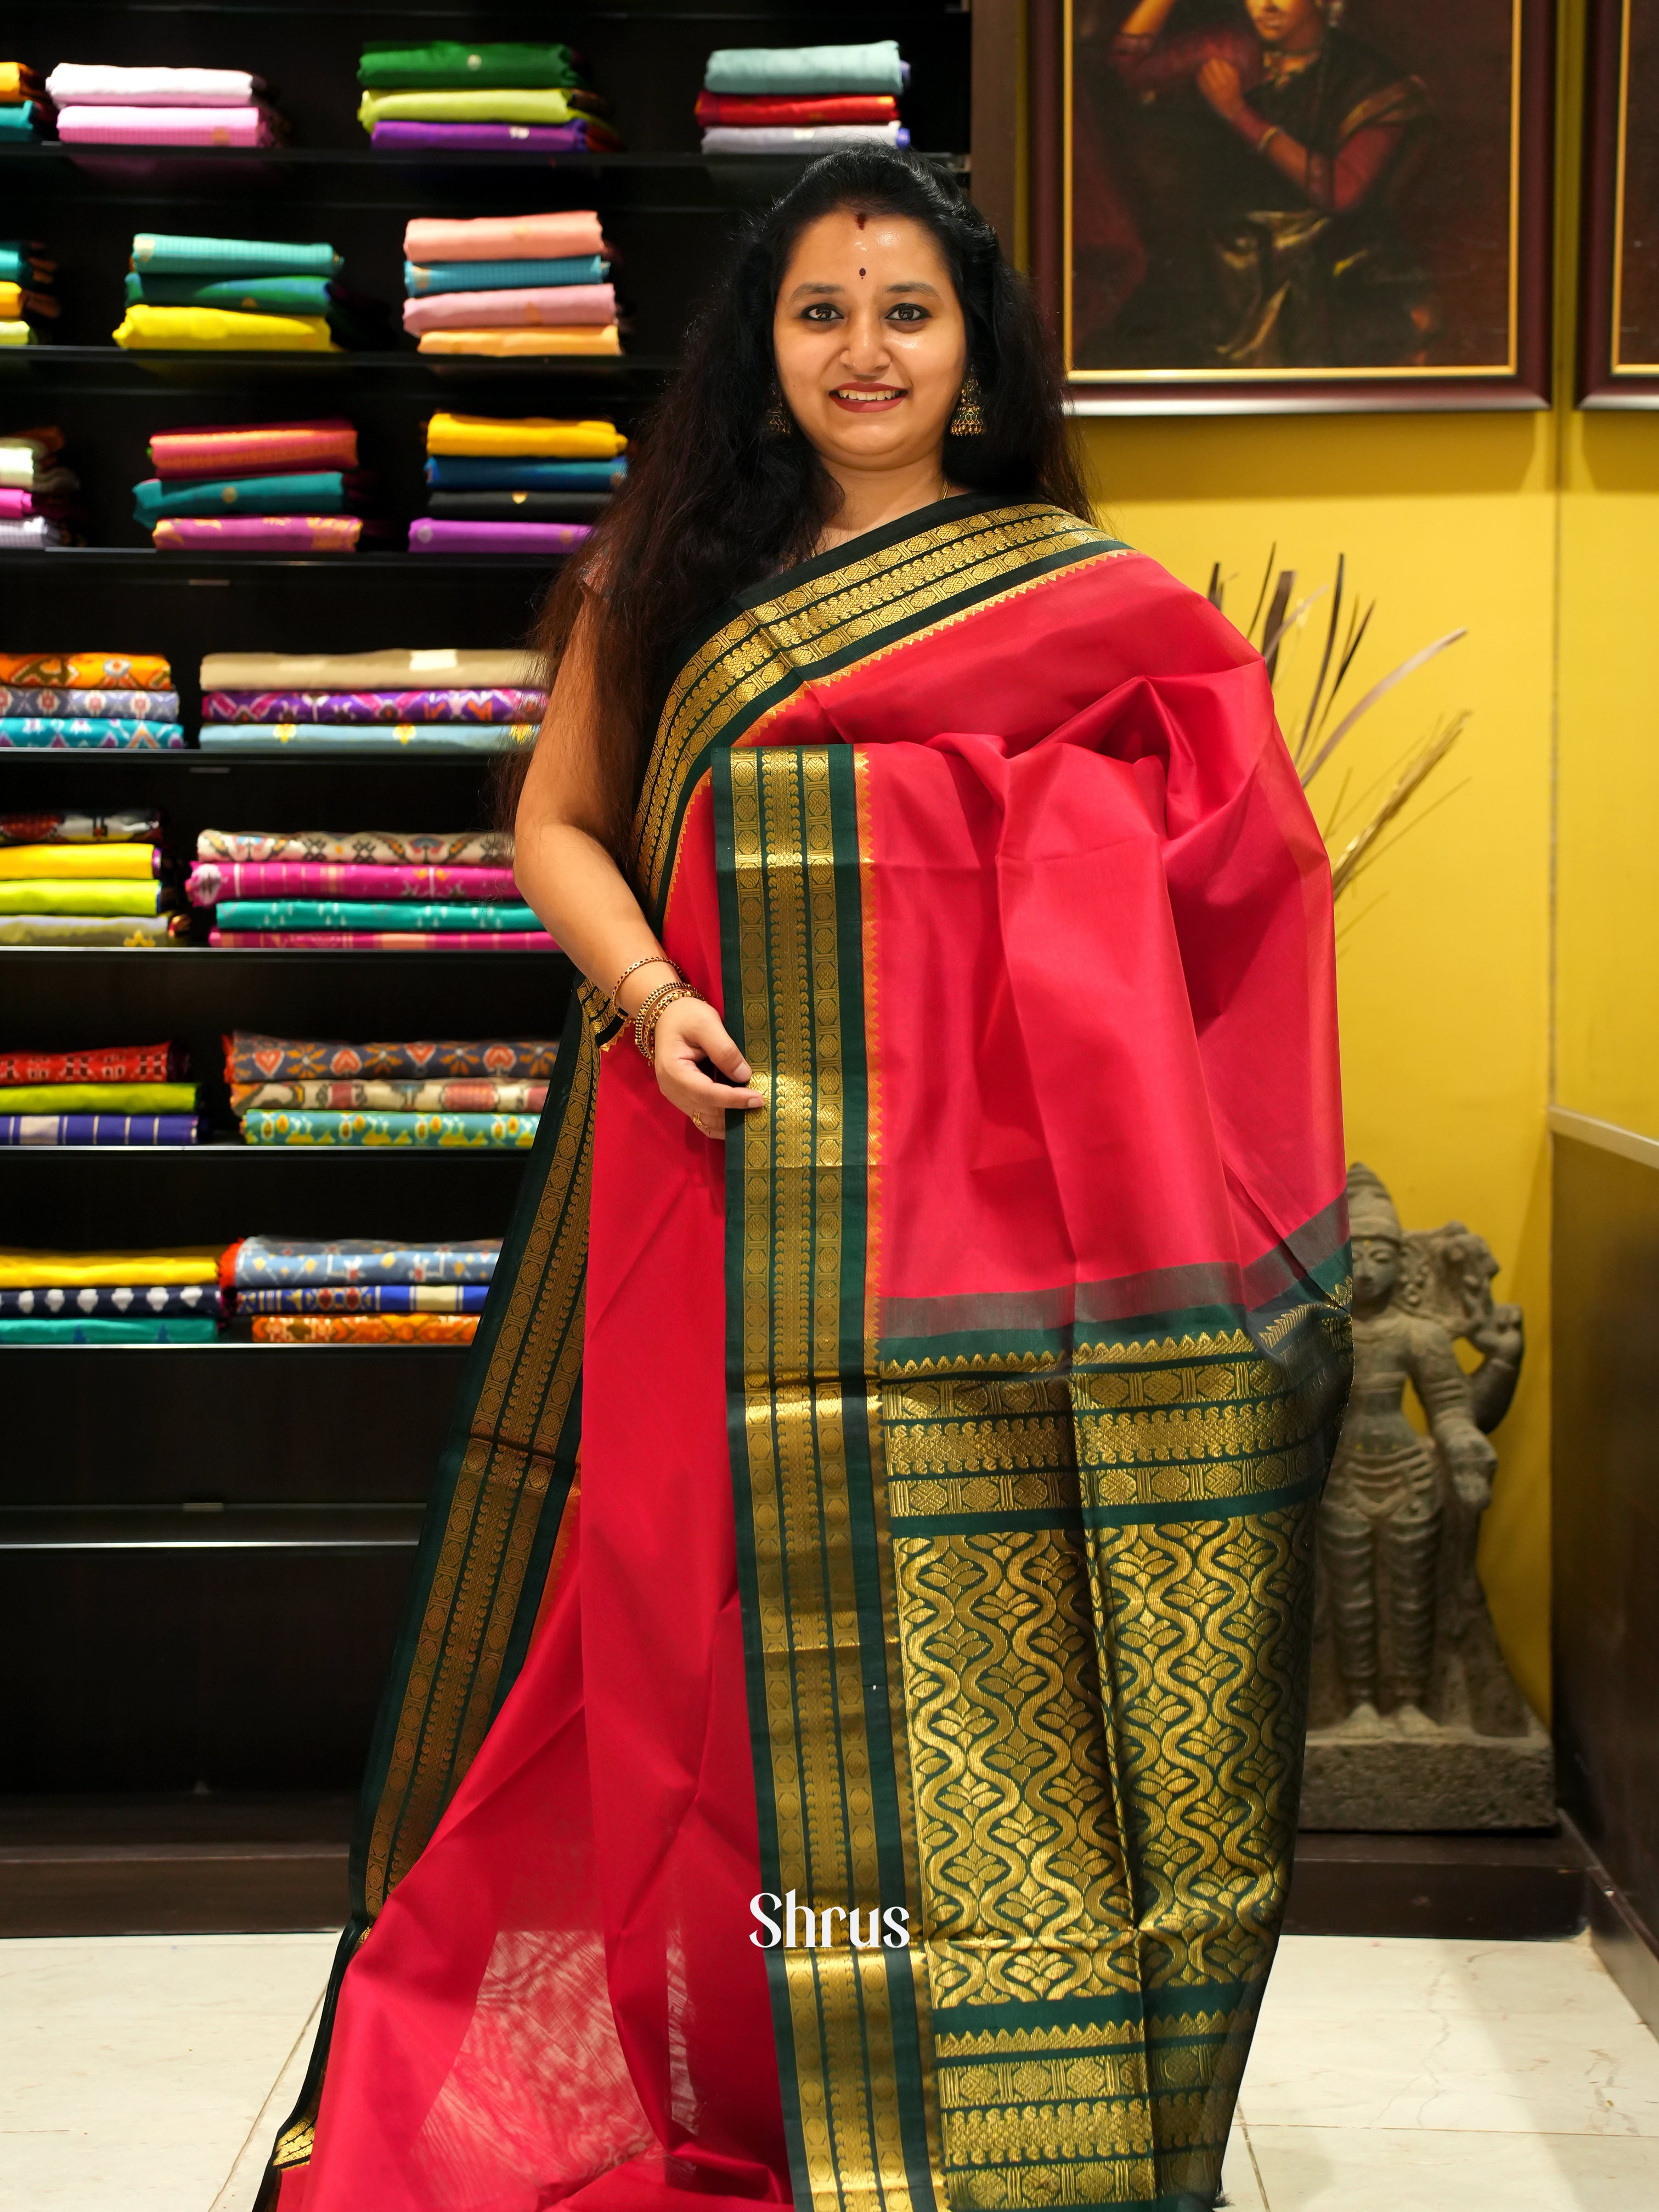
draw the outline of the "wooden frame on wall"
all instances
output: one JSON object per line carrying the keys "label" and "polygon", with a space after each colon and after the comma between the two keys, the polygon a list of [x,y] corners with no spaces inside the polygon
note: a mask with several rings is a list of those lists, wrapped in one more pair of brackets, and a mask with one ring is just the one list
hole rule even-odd
{"label": "wooden frame on wall", "polygon": [[[1030,0],[1030,267],[1034,286],[1061,340],[1073,409],[1085,414],[1172,414],[1540,409],[1550,404],[1554,9],[1547,0]],[[1134,15],[1156,21],[1130,46],[1117,36]]]}
{"label": "wooden frame on wall", "polygon": [[1659,0],[1591,0],[1583,161],[1577,380],[1577,404],[1590,409],[1659,408]]}

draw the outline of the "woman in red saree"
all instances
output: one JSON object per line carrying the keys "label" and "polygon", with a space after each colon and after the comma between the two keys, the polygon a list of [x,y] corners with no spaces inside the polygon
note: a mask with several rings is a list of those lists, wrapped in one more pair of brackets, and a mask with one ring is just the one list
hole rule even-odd
{"label": "woman in red saree", "polygon": [[820,161],[750,238],[580,575],[562,581],[549,623],[560,676],[520,810],[520,883],[585,975],[434,1499],[363,1800],[349,1926],[309,2081],[276,2147],[264,2201],[287,2212],[710,2212],[1038,2206],[1208,2208],[1285,1897],[1300,1770],[1314,1516],[1347,1383],[1346,1261],[1328,872],[1253,652],[1212,609],[1087,520],[1038,329],[981,219],[904,156],[860,150]]}

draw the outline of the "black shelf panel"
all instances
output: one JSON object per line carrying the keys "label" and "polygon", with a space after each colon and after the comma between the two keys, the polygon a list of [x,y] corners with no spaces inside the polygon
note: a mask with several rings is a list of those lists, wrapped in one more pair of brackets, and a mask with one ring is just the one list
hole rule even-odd
{"label": "black shelf panel", "polygon": [[0,349],[0,372],[51,381],[65,393],[130,394],[152,399],[158,383],[240,389],[302,379],[412,382],[424,393],[433,383],[465,381],[486,386],[513,386],[528,377],[569,386],[586,384],[654,392],[678,365],[676,356],[627,352],[620,356],[549,356],[514,358],[422,354],[416,347],[322,352],[306,351],[126,349],[110,343],[58,343],[49,339],[36,345]]}
{"label": "black shelf panel", "polygon": [[568,556],[556,553],[433,555],[396,550],[288,555],[171,550],[149,546],[86,545],[35,549],[0,547],[0,571],[33,574],[45,563],[53,568],[72,562],[78,568],[118,568],[150,576],[174,569],[183,583],[202,575],[228,579],[246,572],[262,575],[295,571],[366,574],[373,582],[386,580],[450,582],[454,575],[480,573],[548,574]]}
{"label": "black shelf panel", "polygon": [[[127,144],[73,144],[59,140],[43,140],[0,147],[0,164],[62,161],[90,172],[106,165],[116,168],[255,165],[275,171],[320,167],[434,171],[500,168],[535,175],[549,170],[599,174],[647,172],[698,173],[723,181],[739,180],[757,164],[787,163],[801,169],[817,155],[817,149],[764,154],[709,155],[684,149],[551,154],[505,149],[380,149],[370,146],[210,147]],[[916,149],[922,159],[965,172],[970,157],[957,151]]]}
{"label": "black shelf panel", "polygon": [[14,1510],[0,1507],[0,1553],[168,1552],[303,1550],[339,1552],[412,1551],[418,1541],[423,1509],[418,1504],[285,1507],[216,1503],[210,1505],[86,1507],[33,1506]]}

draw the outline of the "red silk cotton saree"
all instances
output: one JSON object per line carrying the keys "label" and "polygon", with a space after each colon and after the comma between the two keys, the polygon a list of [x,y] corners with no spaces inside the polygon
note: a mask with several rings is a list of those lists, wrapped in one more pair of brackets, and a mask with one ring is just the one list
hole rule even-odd
{"label": "red silk cotton saree", "polygon": [[713,1147],[666,1103],[590,989],[574,1009],[430,1510],[352,1859],[356,1905],[301,2106],[277,2139],[264,2202],[288,2212],[723,2212],[758,2202],[823,2212],[1051,2206],[1209,2207],[1285,1896],[1299,1784],[1315,1513],[1347,1388],[1347,1270],[1328,871],[1254,653],[1219,616],[1148,561],[1065,513],[958,496],[743,593],[685,659],[665,708],[638,816],[638,884],[665,944],[739,1038],[769,1102]]}

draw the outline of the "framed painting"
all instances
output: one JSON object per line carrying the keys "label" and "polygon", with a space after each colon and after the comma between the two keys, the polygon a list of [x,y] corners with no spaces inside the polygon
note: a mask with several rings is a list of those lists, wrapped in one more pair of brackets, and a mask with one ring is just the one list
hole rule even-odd
{"label": "framed painting", "polygon": [[1584,139],[1578,364],[1578,404],[1589,408],[1659,407],[1659,0],[1592,0]]}
{"label": "framed painting", "polygon": [[1198,412],[1545,407],[1549,404],[1553,0],[1031,0],[1031,260],[1039,295],[1060,330],[1073,404],[1081,412]]}

